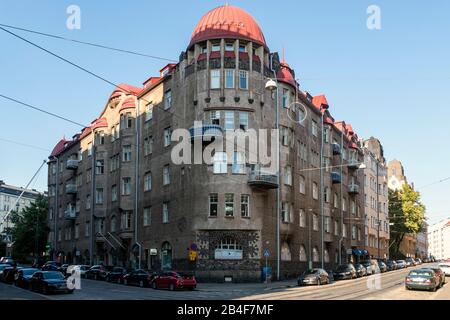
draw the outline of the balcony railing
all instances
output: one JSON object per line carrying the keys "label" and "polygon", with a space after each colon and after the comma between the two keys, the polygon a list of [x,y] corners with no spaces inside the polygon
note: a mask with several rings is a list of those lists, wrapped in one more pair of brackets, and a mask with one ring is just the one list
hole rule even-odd
{"label": "balcony railing", "polygon": [[339,144],[335,143],[333,143],[332,146],[332,151],[333,155],[340,155],[341,153],[341,149]]}
{"label": "balcony railing", "polygon": [[347,165],[349,169],[358,169],[360,165],[360,163],[355,159],[350,159],[349,161],[348,159],[348,163]]}
{"label": "balcony railing", "polygon": [[348,192],[351,194],[359,194],[360,187],[359,185],[355,183],[351,183],[348,187]]}
{"label": "balcony railing", "polygon": [[76,210],[75,206],[71,205],[69,206],[68,206],[66,211],[65,212],[65,219],[70,220],[72,220],[76,219]]}
{"label": "balcony railing", "polygon": [[265,172],[261,170],[252,170],[249,175],[248,184],[251,186],[264,187],[262,188],[274,189],[278,188],[278,177],[276,174]]}
{"label": "balcony railing", "polygon": [[222,136],[223,135],[222,128],[220,125],[215,125],[211,124],[213,125],[203,125],[191,127],[189,130],[191,138],[192,141],[198,139],[204,140],[205,142],[209,142],[214,138],[218,136]]}
{"label": "balcony railing", "polygon": [[68,183],[68,185],[67,183],[65,187],[66,191],[66,194],[76,194],[77,192],[77,185],[74,183]]}
{"label": "balcony railing", "polygon": [[66,163],[66,169],[71,170],[77,170],[78,168],[78,160],[70,159],[68,159]]}
{"label": "balcony railing", "polygon": [[334,184],[341,183],[341,177],[340,173],[336,172],[332,172],[331,175],[332,183]]}

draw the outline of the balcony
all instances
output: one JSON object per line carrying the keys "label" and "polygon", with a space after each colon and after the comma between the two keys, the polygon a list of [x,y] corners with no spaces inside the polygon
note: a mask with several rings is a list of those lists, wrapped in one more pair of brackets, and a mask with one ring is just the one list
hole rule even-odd
{"label": "balcony", "polygon": [[341,149],[339,144],[335,143],[333,143],[332,146],[332,154],[335,155],[340,155],[341,153]]}
{"label": "balcony", "polygon": [[249,175],[248,184],[251,186],[260,187],[270,189],[274,189],[278,188],[278,176],[272,173],[265,172],[261,170],[252,170]]}
{"label": "balcony", "polygon": [[359,194],[360,187],[359,185],[355,183],[351,183],[348,187],[348,190],[349,194]]}
{"label": "balcony", "polygon": [[75,183],[68,183],[68,185],[67,183],[65,187],[66,193],[67,194],[76,194],[77,192],[77,187]]}
{"label": "balcony", "polygon": [[66,169],[71,170],[77,170],[78,168],[78,160],[70,159],[68,159],[66,163]]}
{"label": "balcony", "polygon": [[354,170],[359,168],[360,164],[356,159],[352,159],[348,160],[347,168],[348,167],[349,169],[353,169]]}
{"label": "balcony", "polygon": [[197,140],[201,140],[207,143],[213,140],[215,137],[224,135],[223,134],[221,125],[217,125],[211,124],[213,125],[206,125],[194,126],[189,129],[190,134],[191,138],[191,141]]}
{"label": "balcony", "polygon": [[65,219],[70,220],[75,220],[76,218],[76,209],[74,205],[69,205],[66,210],[65,213]]}
{"label": "balcony", "polygon": [[332,172],[331,175],[332,183],[335,184],[341,183],[341,177],[340,173],[336,172]]}

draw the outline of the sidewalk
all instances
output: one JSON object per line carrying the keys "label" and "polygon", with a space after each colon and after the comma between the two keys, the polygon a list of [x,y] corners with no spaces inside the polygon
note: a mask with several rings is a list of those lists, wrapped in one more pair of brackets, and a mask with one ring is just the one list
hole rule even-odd
{"label": "sidewalk", "polygon": [[280,289],[293,287],[297,286],[297,279],[292,279],[290,280],[275,281],[267,283],[199,283],[197,287],[197,291],[215,292],[217,291],[242,292],[252,290],[267,291]]}

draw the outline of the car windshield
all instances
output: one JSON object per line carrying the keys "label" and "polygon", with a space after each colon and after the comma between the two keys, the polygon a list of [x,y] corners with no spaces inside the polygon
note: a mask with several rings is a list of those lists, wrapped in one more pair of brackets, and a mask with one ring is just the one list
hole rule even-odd
{"label": "car windshield", "polygon": [[64,278],[64,276],[59,272],[47,272],[49,273],[44,273],[44,279],[49,280],[63,280]]}
{"label": "car windshield", "polygon": [[414,270],[409,273],[409,276],[430,276],[431,278],[432,274],[431,271],[423,270]]}
{"label": "car windshield", "polygon": [[312,269],[308,270],[304,271],[304,273],[302,274],[306,275],[310,275],[318,273],[318,269]]}
{"label": "car windshield", "polygon": [[339,267],[338,265],[337,271],[345,271],[349,269],[350,268],[346,265],[340,265]]}
{"label": "car windshield", "polygon": [[8,265],[0,265],[0,270],[3,270],[7,267],[11,267]]}
{"label": "car windshield", "polygon": [[37,271],[39,270],[37,269],[24,269],[22,271],[24,276],[25,275],[31,275]]}

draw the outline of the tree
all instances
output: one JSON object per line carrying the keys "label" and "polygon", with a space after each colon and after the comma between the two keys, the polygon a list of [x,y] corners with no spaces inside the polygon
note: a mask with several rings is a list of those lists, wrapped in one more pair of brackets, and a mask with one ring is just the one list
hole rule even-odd
{"label": "tree", "polygon": [[49,229],[47,225],[48,205],[47,198],[41,195],[39,195],[34,203],[24,209],[20,212],[13,212],[11,215],[11,221],[14,225],[10,228],[9,233],[12,235],[14,244],[13,247],[13,255],[19,259],[23,259],[27,257],[31,254],[36,257],[42,252],[44,251],[47,243]]}
{"label": "tree", "polygon": [[404,184],[400,190],[389,190],[389,218],[391,223],[390,234],[390,254],[395,257],[400,254],[400,245],[403,239],[406,234],[416,234],[421,231],[425,216],[425,206],[420,201],[420,193],[416,191],[408,184]]}

